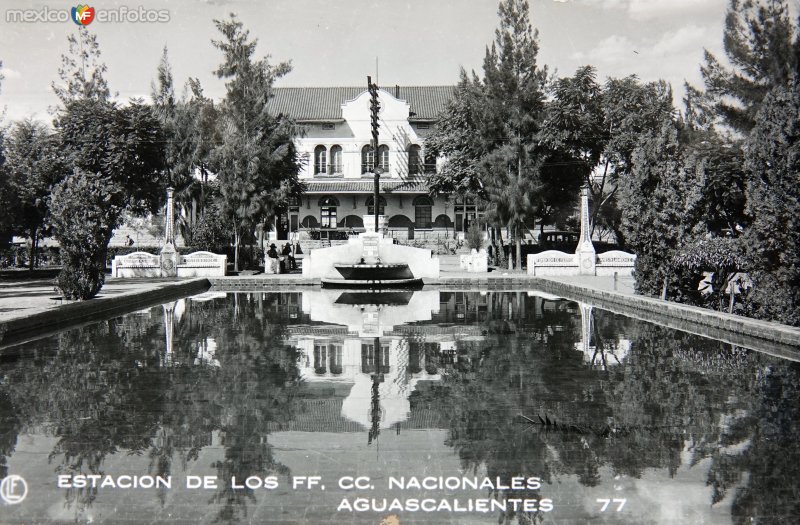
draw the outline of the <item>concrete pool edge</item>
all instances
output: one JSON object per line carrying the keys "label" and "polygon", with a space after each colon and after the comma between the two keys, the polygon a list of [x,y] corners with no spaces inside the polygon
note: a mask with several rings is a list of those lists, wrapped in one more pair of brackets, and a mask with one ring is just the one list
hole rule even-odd
{"label": "concrete pool edge", "polygon": [[[556,278],[536,277],[521,274],[517,275],[458,276],[446,277],[426,282],[425,288],[446,291],[527,291],[538,290],[571,300],[587,302],[599,308],[649,322],[765,352],[780,357],[800,361],[800,329],[777,323],[758,320],[634,294],[595,288],[585,283],[577,284],[566,282],[569,278]],[[308,279],[292,276],[282,278],[245,276],[247,277],[201,278],[176,282],[148,283],[152,288],[144,290],[138,289],[101,299],[67,304],[7,320],[0,321],[0,346],[9,346],[30,339],[48,335],[78,325],[127,313],[141,307],[156,305],[170,299],[177,299],[212,289],[226,292],[249,291],[280,291],[320,286],[319,279]]]}
{"label": "concrete pool edge", "polygon": [[599,308],[630,317],[756,350],[782,358],[800,361],[800,329],[775,322],[764,321],[650,297],[630,294],[596,288],[583,284],[577,285],[560,280],[536,277],[528,281],[536,289],[571,300],[587,302]]}
{"label": "concrete pool edge", "polygon": [[[63,304],[56,307],[38,311],[22,316],[0,321],[0,347],[9,346],[32,339],[51,334],[86,323],[106,319],[127,313],[138,308],[160,304],[169,299],[176,299],[208,290],[211,286],[207,278],[197,278],[185,281],[157,283],[155,287],[143,290],[139,289],[121,293],[117,295],[90,300]],[[151,281],[148,285],[154,285]]]}

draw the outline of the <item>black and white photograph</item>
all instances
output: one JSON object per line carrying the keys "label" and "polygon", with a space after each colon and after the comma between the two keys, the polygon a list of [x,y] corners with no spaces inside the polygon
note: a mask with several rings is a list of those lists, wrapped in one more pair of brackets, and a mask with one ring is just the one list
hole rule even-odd
{"label": "black and white photograph", "polygon": [[763,525],[800,523],[800,0],[80,0],[0,1],[0,525],[137,524],[582,525]]}

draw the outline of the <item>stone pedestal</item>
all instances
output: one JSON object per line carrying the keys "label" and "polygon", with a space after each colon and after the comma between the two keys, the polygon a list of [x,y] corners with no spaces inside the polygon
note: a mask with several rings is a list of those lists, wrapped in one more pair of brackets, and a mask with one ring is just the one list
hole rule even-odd
{"label": "stone pedestal", "polygon": [[359,235],[362,242],[362,252],[361,256],[365,264],[375,264],[380,262],[380,256],[379,249],[380,241],[383,236],[382,234],[368,231]]}
{"label": "stone pedestal", "polygon": [[163,247],[160,253],[161,271],[162,277],[177,277],[178,261],[179,255],[173,244],[169,243]]}

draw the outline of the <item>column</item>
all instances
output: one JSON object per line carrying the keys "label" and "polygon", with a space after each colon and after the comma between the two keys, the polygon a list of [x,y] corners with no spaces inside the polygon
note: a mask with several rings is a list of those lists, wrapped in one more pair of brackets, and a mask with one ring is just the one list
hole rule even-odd
{"label": "column", "polygon": [[161,277],[173,277],[177,276],[177,266],[179,261],[179,257],[174,245],[175,244],[174,225],[174,220],[173,187],[167,188],[167,200],[165,218],[164,245],[160,253],[161,261]]}
{"label": "column", "polygon": [[579,268],[579,274],[584,275],[596,275],[596,253],[591,240],[589,212],[589,185],[584,185],[581,189],[581,230],[579,242],[575,253]]}

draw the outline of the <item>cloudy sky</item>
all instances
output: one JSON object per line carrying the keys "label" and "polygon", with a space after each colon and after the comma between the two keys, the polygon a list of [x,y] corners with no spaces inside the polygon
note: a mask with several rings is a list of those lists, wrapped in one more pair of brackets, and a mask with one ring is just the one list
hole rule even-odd
{"label": "cloudy sky", "polygon": [[[363,85],[368,74],[375,76],[378,57],[378,81],[381,86],[451,84],[457,82],[459,67],[480,70],[485,48],[493,39],[497,21],[497,0],[162,0],[110,0],[88,4],[96,9],[130,8],[167,9],[170,21],[162,23],[102,23],[98,18],[88,28],[98,36],[110,86],[122,99],[148,95],[162,48],[167,45],[176,83],[180,87],[189,76],[199,78],[210,96],[218,98],[224,94],[224,84],[211,73],[220,60],[220,54],[210,42],[219,37],[212,20],[235,12],[259,41],[258,55],[271,54],[273,61],[292,61],[293,71],[278,82],[280,86],[324,86]],[[540,62],[561,75],[571,75],[579,65],[595,64],[601,78],[634,74],[645,80],[665,79],[673,84],[679,102],[684,80],[700,83],[699,66],[705,48],[720,56],[723,21],[727,0],[531,0],[532,23],[540,31]],[[8,22],[8,9],[65,10],[72,5],[55,1],[9,2],[0,2],[0,58],[5,76],[0,93],[0,108],[6,107],[5,121],[32,116],[49,122],[48,108],[58,103],[49,84],[56,79],[61,54],[67,51],[67,35],[78,28],[73,22]]]}

